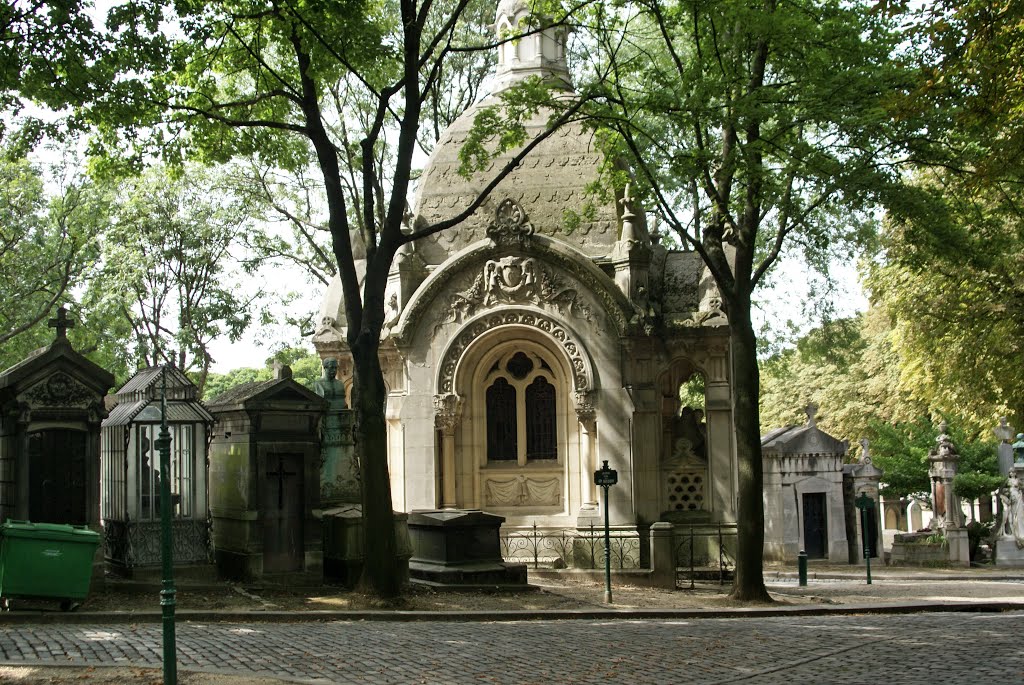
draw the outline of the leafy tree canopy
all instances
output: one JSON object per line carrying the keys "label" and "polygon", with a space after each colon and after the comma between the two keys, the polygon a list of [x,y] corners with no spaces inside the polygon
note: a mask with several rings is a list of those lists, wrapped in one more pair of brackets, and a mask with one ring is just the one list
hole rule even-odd
{"label": "leafy tree canopy", "polygon": [[22,359],[32,350],[50,342],[53,335],[46,326],[48,319],[61,304],[72,304],[72,316],[79,316],[74,301],[75,289],[91,277],[93,263],[99,252],[97,236],[101,233],[105,217],[105,197],[91,182],[70,174],[56,178],[50,189],[46,188],[42,171],[24,158],[0,158],[0,367],[6,368]]}

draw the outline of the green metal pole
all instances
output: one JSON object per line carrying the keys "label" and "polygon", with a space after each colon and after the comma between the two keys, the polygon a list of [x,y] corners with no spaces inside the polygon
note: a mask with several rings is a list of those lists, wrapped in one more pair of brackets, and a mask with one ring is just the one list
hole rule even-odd
{"label": "green metal pole", "polygon": [[873,508],[873,501],[867,496],[866,492],[862,492],[854,501],[855,505],[860,511],[861,532],[863,555],[866,561],[867,579],[867,584],[871,584],[870,559],[873,548],[874,541],[868,538],[869,533],[867,513]]}
{"label": "green metal pole", "polygon": [[605,594],[604,599],[605,603],[612,603],[611,576],[610,553],[609,501],[608,500],[609,486],[603,484],[604,496],[604,521],[605,543]]}
{"label": "green metal pole", "polygon": [[164,685],[177,685],[176,670],[175,601],[176,591],[173,578],[173,552],[171,522],[170,463],[170,447],[171,441],[166,418],[166,366],[162,371],[161,412],[161,429],[155,444],[159,452],[160,464],[160,506],[161,528],[162,584],[160,605],[162,609],[163,639],[163,669]]}
{"label": "green metal pole", "polygon": [[868,506],[864,506],[861,510],[861,527],[864,540],[863,548],[866,565],[866,584],[872,584],[871,573],[871,553],[872,541],[868,541],[868,525],[867,527]]}

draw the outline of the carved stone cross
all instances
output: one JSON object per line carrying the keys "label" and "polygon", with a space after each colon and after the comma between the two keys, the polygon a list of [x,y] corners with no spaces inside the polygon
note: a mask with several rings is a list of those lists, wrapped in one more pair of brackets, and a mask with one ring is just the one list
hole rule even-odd
{"label": "carved stone cross", "polygon": [[48,327],[57,329],[57,339],[62,339],[66,338],[66,332],[68,328],[72,328],[76,325],[73,319],[67,319],[67,309],[62,305],[57,311],[57,317],[48,320]]}
{"label": "carved stone cross", "polygon": [[808,418],[808,426],[812,427],[816,426],[816,420],[815,418],[818,411],[818,406],[813,403],[809,403],[805,409],[806,414]]}
{"label": "carved stone cross", "polygon": [[298,473],[287,471],[285,469],[283,461],[279,460],[276,471],[267,471],[267,478],[276,477],[278,481],[278,508],[283,510],[283,504],[284,482],[286,477],[294,476]]}

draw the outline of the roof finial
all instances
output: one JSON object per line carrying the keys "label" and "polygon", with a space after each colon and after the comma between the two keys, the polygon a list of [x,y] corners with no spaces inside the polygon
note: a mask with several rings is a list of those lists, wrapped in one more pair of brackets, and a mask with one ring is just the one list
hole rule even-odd
{"label": "roof finial", "polygon": [[805,409],[806,414],[808,418],[808,427],[816,427],[816,415],[818,411],[818,405],[812,402],[807,405]]}

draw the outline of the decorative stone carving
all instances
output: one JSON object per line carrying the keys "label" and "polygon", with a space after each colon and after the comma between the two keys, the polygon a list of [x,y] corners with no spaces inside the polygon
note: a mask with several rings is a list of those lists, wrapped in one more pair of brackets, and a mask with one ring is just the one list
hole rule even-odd
{"label": "decorative stone carving", "polygon": [[559,478],[555,477],[540,479],[519,475],[513,478],[505,479],[489,479],[485,481],[485,501],[488,506],[558,506],[561,498],[561,483]]}
{"label": "decorative stone carving", "polygon": [[1004,537],[1012,537],[1015,542],[1017,549],[1024,549],[1024,495],[1023,486],[1016,470],[1012,470],[1009,476],[1008,484],[1001,489],[999,494],[1002,504],[1002,516],[997,529],[1000,535]]}
{"label": "decorative stone carving", "polygon": [[562,313],[592,321],[592,309],[582,302],[577,290],[567,284],[535,259],[530,257],[507,256],[499,259],[486,261],[482,271],[474,279],[469,287],[448,297],[450,306],[442,324],[464,321],[483,309],[510,304],[534,304],[553,308]]}
{"label": "decorative stone carving", "polygon": [[499,204],[494,221],[487,228],[487,235],[497,246],[513,246],[524,247],[534,232],[534,228],[528,221],[525,213],[520,205],[510,198],[506,198]]}
{"label": "decorative stone carving", "polygon": [[95,393],[91,392],[67,374],[58,372],[26,391],[23,396],[27,400],[34,406],[67,407],[83,407],[88,406]]}
{"label": "decorative stone carving", "polygon": [[397,294],[392,292],[385,308],[384,319],[381,332],[381,339],[385,338],[389,336],[391,331],[397,324],[400,318],[401,313]]}
{"label": "decorative stone carving", "polygon": [[336,323],[337,323],[335,318],[331,316],[322,317],[316,330],[318,334],[322,332],[337,328]]}
{"label": "decorative stone carving", "polygon": [[438,387],[442,394],[453,392],[455,370],[462,355],[475,340],[496,327],[508,325],[517,325],[535,328],[543,332],[555,340],[562,348],[568,357],[572,368],[573,385],[576,391],[585,391],[592,388],[592,373],[589,365],[582,352],[583,346],[568,329],[544,313],[526,310],[509,310],[488,315],[480,318],[460,332],[446,351],[440,365],[440,375]]}
{"label": "decorative stone carving", "polygon": [[[443,273],[453,275],[440,278],[428,278],[407,305],[403,307],[401,328],[395,330],[398,344],[409,344],[411,335],[422,325],[421,321],[434,306],[441,303],[448,305],[437,307],[437,323],[433,327],[434,335],[444,323],[461,322],[471,317],[480,310],[483,299],[482,257],[496,252],[492,245],[461,254],[448,261]],[[589,293],[597,302],[606,319],[597,323],[596,328],[624,335],[635,327],[635,308],[600,270],[584,268],[578,259],[559,249],[553,240],[538,237],[529,244],[531,256],[547,265],[568,274],[577,281],[582,291]],[[466,285],[460,286],[457,274],[463,275],[476,269],[482,269],[471,281],[463,279]],[[458,290],[457,295],[446,297],[445,291]]]}
{"label": "decorative stone carving", "polygon": [[715,326],[722,326],[727,324],[728,320],[723,308],[723,304],[720,298],[716,297],[708,299],[707,308],[696,312],[689,318],[679,323],[684,327]]}
{"label": "decorative stone carving", "polygon": [[453,393],[435,395],[433,399],[435,414],[435,425],[438,429],[447,430],[454,430],[458,423],[461,417],[463,402],[462,398],[458,395]]}
{"label": "decorative stone carving", "polygon": [[578,391],[574,393],[574,401],[576,413],[579,421],[585,425],[591,426],[596,419],[595,393],[592,391]]}

